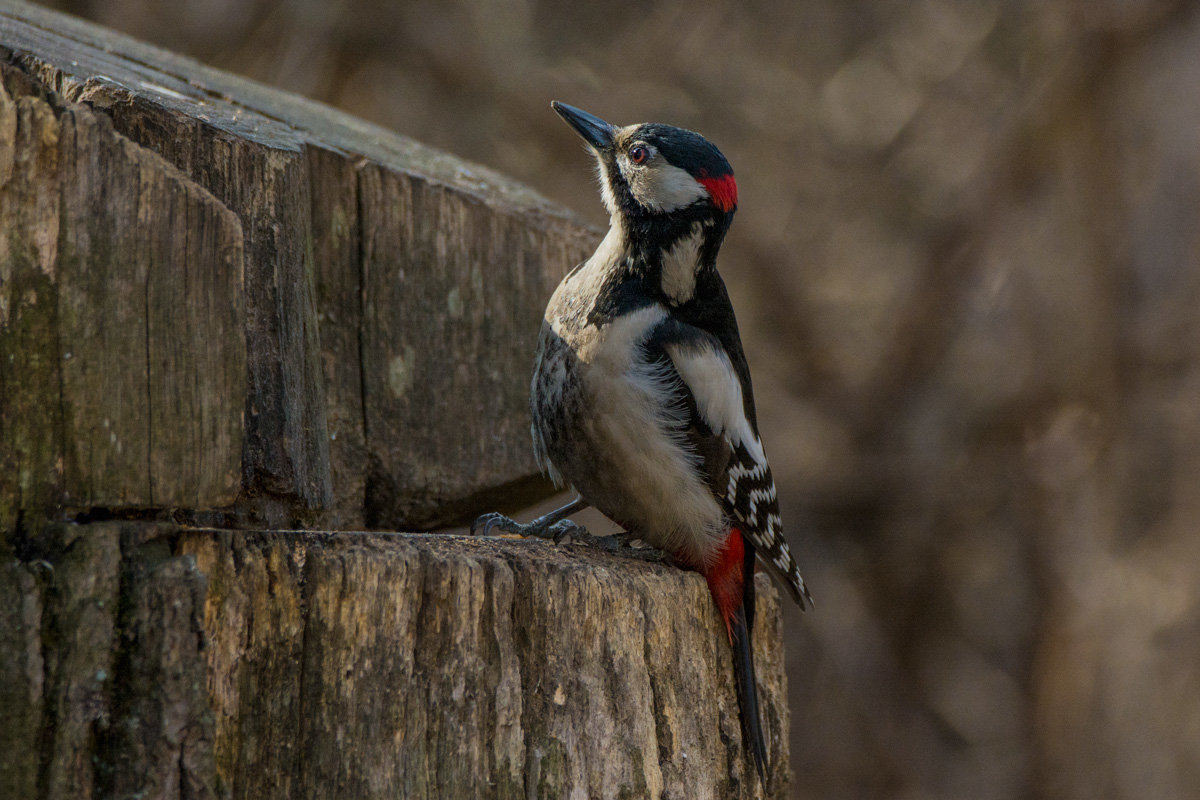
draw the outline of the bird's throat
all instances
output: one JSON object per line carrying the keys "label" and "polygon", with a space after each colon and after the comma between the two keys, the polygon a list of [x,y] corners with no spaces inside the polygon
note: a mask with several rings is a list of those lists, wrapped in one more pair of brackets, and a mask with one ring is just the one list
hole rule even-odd
{"label": "bird's throat", "polygon": [[593,257],[603,263],[606,271],[639,278],[661,293],[663,300],[669,305],[682,305],[695,297],[699,275],[706,269],[715,268],[715,259],[723,234],[721,228],[710,220],[698,219],[672,224],[650,224],[643,220],[630,220],[614,214],[610,229]]}

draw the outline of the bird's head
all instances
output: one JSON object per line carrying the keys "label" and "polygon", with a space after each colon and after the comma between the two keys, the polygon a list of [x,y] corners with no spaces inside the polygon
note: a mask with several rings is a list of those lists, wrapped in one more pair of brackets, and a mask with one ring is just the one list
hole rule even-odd
{"label": "bird's head", "polygon": [[[677,280],[672,279],[672,254],[691,253],[688,263],[678,265],[682,271],[697,270],[712,263],[737,206],[737,186],[731,166],[715,145],[692,131],[655,122],[618,127],[580,109],[555,101],[551,107],[581,136],[594,153],[598,163],[602,197],[612,219],[614,229],[624,230],[632,249],[658,269],[667,270],[663,277],[668,291]],[[678,301],[691,297],[685,292]],[[694,285],[694,278],[684,282]]]}
{"label": "bird's head", "polygon": [[631,216],[674,214],[686,211],[695,214],[724,215],[733,213],[737,205],[737,185],[729,163],[715,145],[693,131],[658,123],[647,123],[618,127],[580,109],[555,101],[551,106],[581,136],[594,152],[599,163],[605,203],[611,214],[625,213]]}

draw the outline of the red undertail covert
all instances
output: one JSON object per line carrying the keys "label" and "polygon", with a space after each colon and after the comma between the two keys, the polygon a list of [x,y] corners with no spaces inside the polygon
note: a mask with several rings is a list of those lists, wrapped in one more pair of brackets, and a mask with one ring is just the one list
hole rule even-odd
{"label": "red undertail covert", "polygon": [[732,528],[715,562],[709,568],[702,570],[711,593],[726,625],[727,631],[732,642],[732,620],[743,601],[745,552],[743,537],[740,529]]}

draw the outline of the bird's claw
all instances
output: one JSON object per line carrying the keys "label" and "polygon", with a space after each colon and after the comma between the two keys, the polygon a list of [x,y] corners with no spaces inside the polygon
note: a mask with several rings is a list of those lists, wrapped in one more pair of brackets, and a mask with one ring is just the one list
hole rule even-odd
{"label": "bird's claw", "polygon": [[588,532],[587,528],[568,519],[564,519],[549,526],[546,530],[546,538],[551,538],[557,545],[567,538],[573,541],[589,542],[595,538]]}
{"label": "bird's claw", "polygon": [[567,537],[578,540],[586,540],[592,538],[585,527],[565,519],[551,524],[539,524],[538,520],[525,524],[518,523],[510,518],[497,512],[491,512],[477,517],[471,525],[471,535],[489,535],[493,529],[522,536],[529,536],[551,540],[557,544]]}
{"label": "bird's claw", "polygon": [[490,535],[493,528],[509,533],[521,533],[520,529],[524,527],[510,518],[498,512],[490,512],[477,517],[471,524],[470,531],[472,535]]}

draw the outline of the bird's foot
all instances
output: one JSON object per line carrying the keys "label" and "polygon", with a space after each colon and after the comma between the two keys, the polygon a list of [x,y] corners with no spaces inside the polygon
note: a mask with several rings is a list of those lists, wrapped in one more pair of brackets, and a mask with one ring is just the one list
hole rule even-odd
{"label": "bird's foot", "polygon": [[566,519],[556,521],[540,518],[526,524],[522,524],[498,512],[490,512],[475,519],[471,526],[471,535],[488,535],[494,530],[522,536],[531,536],[550,540],[558,543],[568,537],[581,540],[596,539],[585,528]]}

